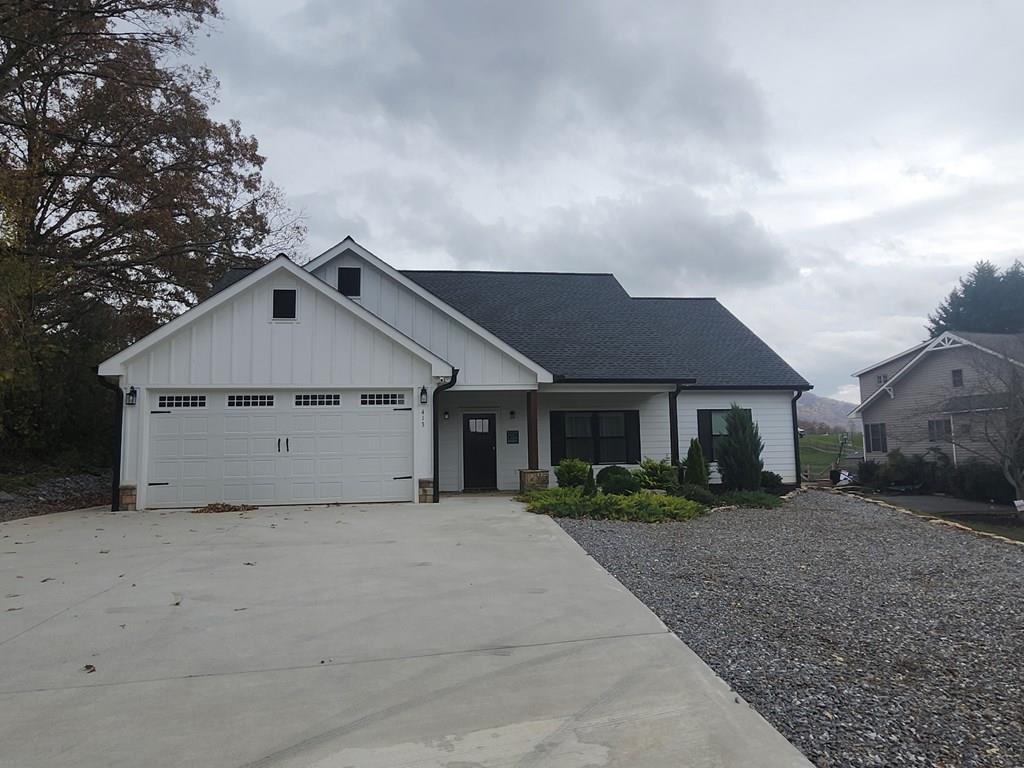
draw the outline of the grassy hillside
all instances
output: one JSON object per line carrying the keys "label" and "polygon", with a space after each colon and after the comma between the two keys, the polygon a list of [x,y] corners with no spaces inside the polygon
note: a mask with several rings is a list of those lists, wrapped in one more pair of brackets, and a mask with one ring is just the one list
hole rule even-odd
{"label": "grassy hillside", "polygon": [[[840,438],[840,434],[820,435],[806,434],[800,441],[800,453],[802,470],[811,472],[811,477],[819,476],[827,471],[838,455]],[[863,434],[854,433],[849,436],[852,442],[844,448],[843,457],[858,456],[862,454],[863,442]]]}

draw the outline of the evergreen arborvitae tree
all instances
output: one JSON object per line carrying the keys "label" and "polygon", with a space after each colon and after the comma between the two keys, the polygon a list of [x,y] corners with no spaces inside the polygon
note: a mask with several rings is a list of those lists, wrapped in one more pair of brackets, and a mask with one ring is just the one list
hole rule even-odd
{"label": "evergreen arborvitae tree", "polygon": [[716,453],[716,458],[725,488],[732,490],[744,490],[755,491],[759,489],[763,464],[761,457],[764,445],[760,437],[758,427],[753,421],[749,411],[740,407],[734,403],[726,415],[727,434]]}
{"label": "evergreen arborvitae tree", "polygon": [[691,439],[685,462],[684,481],[686,484],[699,486],[704,488],[708,487],[709,481],[709,472],[708,465],[705,459],[701,445],[697,438]]}
{"label": "evergreen arborvitae tree", "polygon": [[582,495],[586,497],[594,496],[597,492],[597,488],[593,471],[593,467],[589,465],[587,474],[582,487]]}

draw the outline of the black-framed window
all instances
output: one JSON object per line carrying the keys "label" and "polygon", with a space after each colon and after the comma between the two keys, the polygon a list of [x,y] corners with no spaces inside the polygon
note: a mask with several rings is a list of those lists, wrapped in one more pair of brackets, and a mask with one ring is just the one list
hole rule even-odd
{"label": "black-framed window", "polygon": [[956,388],[963,387],[963,369],[955,369],[951,371],[952,377],[952,386]]}
{"label": "black-framed window", "polygon": [[550,416],[551,436],[551,465],[557,465],[563,458],[578,458],[593,464],[634,464],[640,461],[639,411],[610,411],[553,411]]}
{"label": "black-framed window", "polygon": [[338,268],[338,288],[339,292],[348,297],[361,297],[361,267],[349,267],[343,266]]}
{"label": "black-framed window", "polygon": [[[698,429],[698,439],[707,462],[714,462],[719,452],[720,445],[727,435],[727,428],[726,419],[729,409],[699,409],[697,413]],[[748,409],[742,409],[749,415],[752,412]]]}
{"label": "black-framed window", "polygon": [[951,442],[951,422],[949,418],[942,419],[932,419],[928,421],[928,438],[930,442]]}
{"label": "black-framed window", "polygon": [[874,452],[887,453],[886,427],[885,423],[864,424],[864,434],[865,444],[867,452]]}
{"label": "black-framed window", "polygon": [[292,320],[296,319],[296,290],[292,289],[274,289],[272,299],[272,317],[276,320]]}

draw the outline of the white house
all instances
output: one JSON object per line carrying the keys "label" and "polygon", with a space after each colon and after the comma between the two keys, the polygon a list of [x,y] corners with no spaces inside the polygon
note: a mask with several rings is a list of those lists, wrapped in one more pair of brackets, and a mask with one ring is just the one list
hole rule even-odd
{"label": "white house", "polygon": [[266,504],[436,500],[438,492],[474,489],[518,490],[521,482],[548,482],[546,471],[567,455],[601,464],[634,464],[647,457],[678,462],[692,438],[699,437],[713,462],[715,437],[723,430],[722,412],[735,402],[751,410],[765,443],[764,466],[792,484],[799,480],[795,401],[810,385],[715,299],[647,299],[630,297],[611,274],[398,271],[348,237],[303,267],[281,256],[255,270],[230,270],[209,298],[101,364],[99,375],[116,378],[124,397],[117,505],[123,508],[190,507],[218,501]]}

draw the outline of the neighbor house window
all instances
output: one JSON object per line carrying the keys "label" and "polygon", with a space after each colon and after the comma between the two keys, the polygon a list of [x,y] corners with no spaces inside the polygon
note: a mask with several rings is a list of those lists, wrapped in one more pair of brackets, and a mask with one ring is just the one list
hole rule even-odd
{"label": "neighbor house window", "polygon": [[882,385],[886,384],[889,378],[888,374],[878,374],[876,377],[876,381],[878,386],[882,386]]}
{"label": "neighbor house window", "polygon": [[952,372],[952,386],[956,388],[963,387],[963,369],[953,369]]}
{"label": "neighbor house window", "polygon": [[865,436],[865,444],[867,452],[874,452],[887,453],[886,426],[884,423],[864,424]]}
{"label": "neighbor house window", "polygon": [[[727,435],[726,415],[729,413],[728,409],[707,410],[703,409],[697,411],[698,433],[698,439],[707,462],[715,462],[720,451],[720,447]],[[750,409],[742,409],[749,415]]]}
{"label": "neighbor house window", "polygon": [[951,426],[950,419],[946,418],[947,419],[928,420],[928,438],[930,442],[949,442],[951,439]]}
{"label": "neighbor house window", "polygon": [[273,289],[273,308],[272,317],[276,320],[292,320],[296,319],[296,290],[292,289]]}
{"label": "neighbor house window", "polygon": [[550,415],[552,464],[557,465],[563,458],[578,458],[593,464],[634,464],[640,461],[639,411],[553,411]]}
{"label": "neighbor house window", "polygon": [[343,267],[338,267],[338,288],[339,292],[346,296],[355,298],[361,296],[361,268],[357,267]]}

